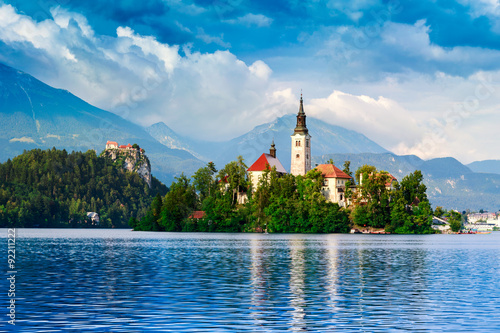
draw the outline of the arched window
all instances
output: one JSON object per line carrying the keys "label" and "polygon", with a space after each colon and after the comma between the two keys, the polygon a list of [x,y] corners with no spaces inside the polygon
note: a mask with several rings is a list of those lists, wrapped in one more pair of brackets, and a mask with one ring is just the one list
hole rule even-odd
{"label": "arched window", "polygon": [[298,154],[296,154],[296,158],[300,158],[300,155]]}

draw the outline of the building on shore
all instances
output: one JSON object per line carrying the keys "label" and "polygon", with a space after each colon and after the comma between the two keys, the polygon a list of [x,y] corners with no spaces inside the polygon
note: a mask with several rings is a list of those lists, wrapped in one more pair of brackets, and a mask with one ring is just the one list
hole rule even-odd
{"label": "building on shore", "polygon": [[270,150],[269,154],[263,153],[248,169],[248,176],[250,181],[252,185],[252,190],[254,191],[258,188],[260,180],[262,176],[266,170],[270,170],[274,167],[276,168],[276,172],[281,175],[287,173],[285,169],[279,160],[276,156],[276,150],[275,145],[273,140]]}
{"label": "building on shore", "polygon": [[[347,174],[334,165],[332,164],[320,164],[315,167],[315,169],[321,172],[324,178],[322,189],[322,193],[325,198],[329,201],[334,203],[338,203],[340,207],[345,207],[348,202],[345,196],[347,188],[347,182],[352,181],[352,177]],[[353,189],[352,189],[355,193],[355,185],[352,185]]]}

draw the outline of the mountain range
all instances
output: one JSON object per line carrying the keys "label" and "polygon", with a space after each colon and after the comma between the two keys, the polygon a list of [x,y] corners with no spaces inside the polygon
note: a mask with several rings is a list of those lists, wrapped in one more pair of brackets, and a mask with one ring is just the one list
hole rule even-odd
{"label": "mountain range", "polygon": [[[286,115],[268,123],[260,125],[242,136],[223,142],[200,141],[179,135],[165,124],[160,123],[144,128],[112,113],[95,107],[64,90],[53,88],[27,74],[0,63],[0,163],[17,155],[25,149],[54,147],[71,151],[94,149],[99,153],[104,149],[107,139],[121,143],[136,143],[145,149],[151,162],[153,175],[168,185],[177,176],[182,172],[189,175],[209,161],[213,161],[219,169],[241,154],[249,167],[263,152],[268,152],[271,142],[275,141],[278,157],[286,169],[290,169],[290,157],[291,153],[290,136],[295,126],[295,115]],[[308,116],[307,123],[312,140],[313,163],[320,163],[332,158],[337,166],[341,166],[345,160],[351,160],[351,171],[364,164],[375,165],[378,169],[387,170],[399,179],[418,168],[423,171],[432,204],[449,208],[466,209],[464,208],[495,210],[500,209],[500,161],[489,161],[475,162],[465,166],[453,158],[435,159],[425,161],[415,156],[400,156],[393,154],[360,133],[327,123]]]}
{"label": "mountain range", "polygon": [[[146,128],[149,134],[168,147],[174,149],[183,149],[202,160],[207,162],[212,161],[218,166],[224,166],[228,161],[235,160],[238,155],[242,155],[246,162],[251,164],[264,152],[268,151],[273,140],[277,149],[277,156],[285,168],[289,170],[291,153],[290,136],[296,125],[296,115],[285,115],[271,122],[257,126],[246,134],[225,142],[215,142],[199,141],[180,136],[163,123],[158,123]],[[387,150],[360,133],[337,126],[328,124],[316,118],[307,117],[307,123],[308,129],[314,143],[313,150],[314,154],[320,155],[333,152],[340,153],[388,153]]]}
{"label": "mountain range", "polygon": [[399,156],[392,153],[377,154],[365,153],[362,154],[330,154],[313,157],[313,163],[323,163],[332,158],[335,165],[342,169],[343,163],[347,160],[351,162],[350,170],[355,170],[364,164],[375,165],[377,169],[387,171],[400,180],[405,176],[416,170],[421,170],[424,177],[424,182],[428,189],[427,193],[433,207],[441,206],[450,209],[464,210],[469,209],[477,211],[481,209],[489,211],[500,211],[500,173],[476,173],[452,157],[423,160],[414,155]]}
{"label": "mountain range", "polygon": [[22,153],[24,149],[45,148],[54,147],[71,151],[94,149],[99,153],[104,149],[107,140],[113,140],[121,144],[136,143],[145,149],[152,163],[152,172],[156,177],[165,181],[172,180],[174,175],[181,169],[190,174],[205,164],[185,150],[168,148],[149,135],[143,127],[132,123],[110,112],[102,110],[93,106],[64,90],[53,88],[27,74],[0,63],[0,162]]}

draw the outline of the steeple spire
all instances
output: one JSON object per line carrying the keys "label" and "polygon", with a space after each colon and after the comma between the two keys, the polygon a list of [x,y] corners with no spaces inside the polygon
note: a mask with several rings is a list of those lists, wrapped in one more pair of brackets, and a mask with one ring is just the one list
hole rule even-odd
{"label": "steeple spire", "polygon": [[275,158],[276,158],[276,150],[274,142],[274,138],[273,138],[270,150],[270,155]]}
{"label": "steeple spire", "polygon": [[299,107],[299,111],[297,115],[297,122],[296,127],[294,131],[294,134],[308,134],[308,130],[306,126],[306,116],[304,111],[302,93],[301,91],[301,95]]}

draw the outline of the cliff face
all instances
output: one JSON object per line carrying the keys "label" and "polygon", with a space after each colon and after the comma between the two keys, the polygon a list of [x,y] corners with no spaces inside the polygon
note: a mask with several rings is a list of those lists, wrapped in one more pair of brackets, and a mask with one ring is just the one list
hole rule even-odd
{"label": "cliff face", "polygon": [[138,149],[106,149],[103,153],[103,155],[122,165],[123,168],[130,172],[134,172],[138,173],[141,178],[151,187],[151,165],[146,155]]}

